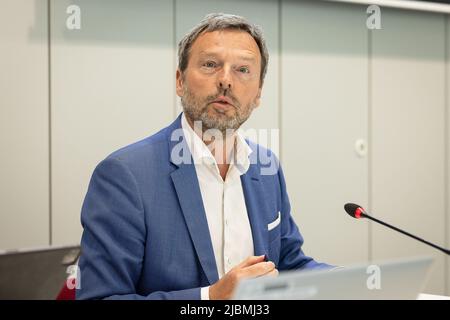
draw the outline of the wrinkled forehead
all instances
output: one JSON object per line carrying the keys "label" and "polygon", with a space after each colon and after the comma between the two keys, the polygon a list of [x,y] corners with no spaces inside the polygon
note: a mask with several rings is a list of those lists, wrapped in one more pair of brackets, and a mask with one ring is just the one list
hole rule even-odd
{"label": "wrinkled forehead", "polygon": [[246,31],[235,29],[227,29],[223,30],[218,30],[210,32],[202,32],[193,44],[190,50],[191,59],[193,56],[200,57],[209,57],[207,56],[216,57],[225,54],[233,53],[243,60],[259,62],[261,60],[261,56],[259,48],[254,38]]}

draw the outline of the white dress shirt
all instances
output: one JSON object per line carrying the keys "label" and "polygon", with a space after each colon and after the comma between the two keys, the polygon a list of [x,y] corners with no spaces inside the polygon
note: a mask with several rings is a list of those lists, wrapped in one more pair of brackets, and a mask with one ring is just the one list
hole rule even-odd
{"label": "white dress shirt", "polygon": [[[195,167],[207,220],[219,278],[248,257],[254,255],[252,234],[247,212],[240,176],[246,172],[250,165],[249,155],[252,151],[238,129],[235,135],[235,142],[228,171],[224,181],[220,174],[217,162],[209,149],[191,127],[183,112],[181,124],[185,138],[191,152]],[[209,287],[203,287],[201,291],[201,300],[209,299]]]}

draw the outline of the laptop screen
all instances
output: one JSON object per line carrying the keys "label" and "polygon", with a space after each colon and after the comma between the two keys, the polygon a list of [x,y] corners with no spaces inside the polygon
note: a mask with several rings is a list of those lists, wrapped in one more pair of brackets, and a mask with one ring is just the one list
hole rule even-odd
{"label": "laptop screen", "polygon": [[80,248],[77,244],[72,246],[50,247],[0,252],[0,299],[5,300],[28,299],[55,299],[67,279],[70,266],[76,264],[80,253]]}

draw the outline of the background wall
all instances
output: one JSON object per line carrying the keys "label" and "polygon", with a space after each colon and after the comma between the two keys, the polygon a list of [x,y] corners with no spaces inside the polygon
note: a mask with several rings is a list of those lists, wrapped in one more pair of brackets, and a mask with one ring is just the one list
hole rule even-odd
{"label": "background wall", "polygon": [[[148,136],[171,122],[181,109],[175,93],[176,46],[181,37],[209,12],[226,12],[242,15],[263,27],[270,51],[270,64],[264,87],[261,107],[256,110],[247,124],[246,128],[279,129],[279,152],[284,168],[294,216],[306,240],[305,251],[319,260],[337,264],[347,264],[405,256],[435,255],[436,264],[425,292],[450,295],[450,267],[448,258],[399,234],[346,217],[342,204],[352,201],[359,203],[379,217],[444,246],[450,247],[449,190],[449,111],[449,19],[443,14],[381,8],[381,30],[369,30],[366,26],[366,6],[328,2],[283,0],[208,1],[196,0],[137,0],[124,2],[117,0],[0,0],[0,249],[78,243],[81,235],[79,215],[91,174],[97,163],[117,148]],[[81,30],[66,29],[67,6],[75,4],[81,8]],[[358,139],[368,144],[367,156],[359,156],[354,147]]]}

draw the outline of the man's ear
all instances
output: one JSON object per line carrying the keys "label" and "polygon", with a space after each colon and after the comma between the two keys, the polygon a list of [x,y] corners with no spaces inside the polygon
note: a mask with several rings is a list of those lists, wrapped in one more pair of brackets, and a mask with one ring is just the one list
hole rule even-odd
{"label": "man's ear", "polygon": [[256,95],[255,102],[255,108],[259,107],[260,103],[261,94],[262,90],[262,88],[261,86],[258,90],[257,97]]}
{"label": "man's ear", "polygon": [[183,95],[183,77],[181,71],[178,69],[177,68],[176,75],[176,92],[179,97],[182,97]]}

